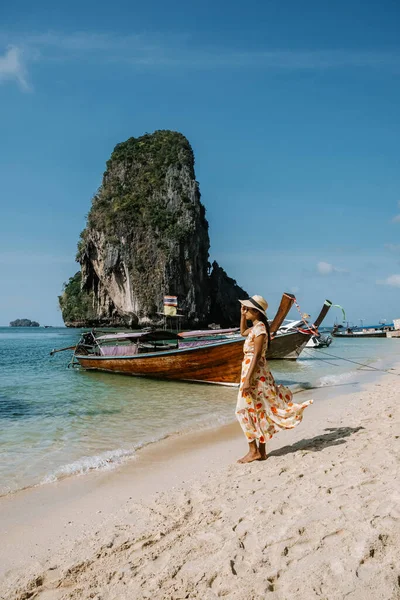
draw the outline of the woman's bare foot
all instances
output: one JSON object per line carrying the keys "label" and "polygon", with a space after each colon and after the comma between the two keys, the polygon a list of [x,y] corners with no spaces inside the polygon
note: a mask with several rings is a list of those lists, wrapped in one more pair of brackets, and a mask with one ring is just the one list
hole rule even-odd
{"label": "woman's bare foot", "polygon": [[257,460],[261,460],[261,455],[259,451],[258,450],[254,451],[253,450],[249,450],[249,452],[243,457],[236,462],[243,464],[245,463],[249,463]]}
{"label": "woman's bare foot", "polygon": [[249,443],[249,450],[247,454],[236,462],[243,464],[246,463],[250,463],[257,460],[266,460],[267,457],[266,452],[266,446],[265,442],[259,443],[259,447],[256,442],[258,441],[254,440]]}

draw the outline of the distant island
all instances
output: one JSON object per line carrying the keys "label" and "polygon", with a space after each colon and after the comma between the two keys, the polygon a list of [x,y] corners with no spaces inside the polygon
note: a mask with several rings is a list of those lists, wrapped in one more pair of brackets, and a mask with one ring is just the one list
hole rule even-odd
{"label": "distant island", "polygon": [[40,325],[38,322],[29,320],[30,319],[17,319],[11,322],[10,323],[10,327],[40,327]]}

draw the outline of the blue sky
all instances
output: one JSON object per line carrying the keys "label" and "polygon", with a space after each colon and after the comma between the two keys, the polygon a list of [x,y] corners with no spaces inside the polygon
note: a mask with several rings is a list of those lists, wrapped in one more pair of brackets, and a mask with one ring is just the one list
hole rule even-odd
{"label": "blue sky", "polygon": [[0,6],[0,326],[23,316],[53,325],[63,323],[56,303],[63,284],[78,269],[74,259],[79,233],[84,227],[92,195],[100,184],[105,163],[116,143],[158,129],[174,129],[186,134],[195,151],[197,176],[210,225],[211,255],[251,294],[260,293],[268,299],[272,313],[283,291],[294,291],[303,310],[315,315],[325,297],[344,306],[353,323],[400,317],[400,78],[399,5],[396,1],[362,2],[235,1],[169,2],[38,1],[17,1]]}

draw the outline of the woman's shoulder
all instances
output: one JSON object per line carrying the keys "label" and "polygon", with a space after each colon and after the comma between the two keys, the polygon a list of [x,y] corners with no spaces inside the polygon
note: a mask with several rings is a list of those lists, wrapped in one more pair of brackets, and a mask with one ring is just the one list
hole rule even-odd
{"label": "woman's shoulder", "polygon": [[258,322],[258,323],[254,325],[252,329],[253,329],[254,336],[256,337],[260,335],[266,335],[266,328],[264,323],[260,322]]}

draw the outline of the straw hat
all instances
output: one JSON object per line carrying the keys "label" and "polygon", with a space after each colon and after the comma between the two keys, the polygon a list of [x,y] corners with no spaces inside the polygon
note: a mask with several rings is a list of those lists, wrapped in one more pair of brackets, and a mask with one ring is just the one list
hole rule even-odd
{"label": "straw hat", "polygon": [[266,311],[268,307],[268,303],[267,302],[262,296],[258,295],[255,295],[250,298],[243,300],[239,300],[239,301],[242,305],[259,311],[266,316]]}

